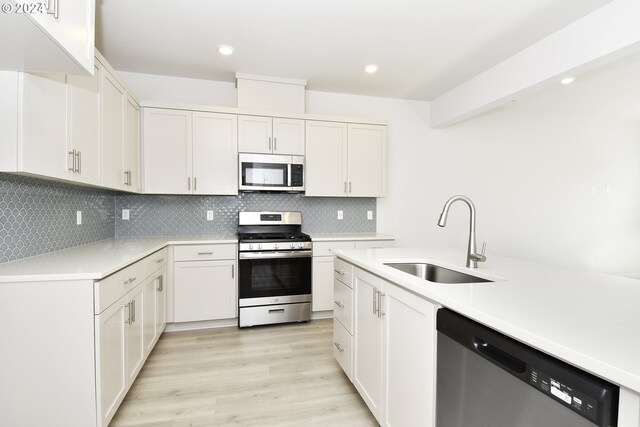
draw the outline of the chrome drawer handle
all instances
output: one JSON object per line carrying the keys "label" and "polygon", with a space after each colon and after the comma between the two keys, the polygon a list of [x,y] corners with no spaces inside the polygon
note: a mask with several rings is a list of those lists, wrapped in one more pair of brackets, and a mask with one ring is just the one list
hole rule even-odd
{"label": "chrome drawer handle", "polygon": [[345,349],[340,344],[336,342],[334,342],[334,346],[338,349],[339,352],[344,352]]}
{"label": "chrome drawer handle", "polygon": [[334,269],[334,272],[338,273],[336,274],[344,275],[345,273],[345,271],[344,270]]}
{"label": "chrome drawer handle", "polygon": [[137,279],[136,277],[132,277],[122,283],[125,285],[128,285],[135,281]]}
{"label": "chrome drawer handle", "polygon": [[338,301],[334,301],[335,304],[340,308],[344,308],[345,306],[345,305]]}
{"label": "chrome drawer handle", "polygon": [[198,255],[213,255],[213,252],[198,252]]}
{"label": "chrome drawer handle", "polygon": [[156,264],[157,262],[158,264],[163,262],[164,260],[164,258],[158,260],[156,260]]}

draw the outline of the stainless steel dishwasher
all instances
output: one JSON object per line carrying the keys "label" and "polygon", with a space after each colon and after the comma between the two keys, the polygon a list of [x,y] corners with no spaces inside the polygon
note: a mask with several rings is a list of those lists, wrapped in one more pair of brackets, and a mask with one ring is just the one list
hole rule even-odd
{"label": "stainless steel dishwasher", "polygon": [[436,427],[568,427],[617,426],[619,387],[572,366],[447,309],[439,309],[437,316],[437,386]]}

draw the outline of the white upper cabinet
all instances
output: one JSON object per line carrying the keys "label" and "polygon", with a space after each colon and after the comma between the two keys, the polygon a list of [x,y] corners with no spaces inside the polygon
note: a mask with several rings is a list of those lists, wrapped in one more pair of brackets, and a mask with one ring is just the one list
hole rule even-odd
{"label": "white upper cabinet", "polygon": [[238,194],[238,175],[237,115],[228,114],[194,112],[192,120],[193,132],[192,156],[193,194],[199,194],[234,195]]}
{"label": "white upper cabinet", "polygon": [[103,72],[101,84],[102,101],[101,106],[101,131],[102,153],[103,186],[118,189],[125,189],[125,178],[123,160],[124,117],[125,101],[126,97],[124,89],[111,74],[105,69]]}
{"label": "white upper cabinet", "polygon": [[348,124],[348,195],[364,197],[382,197],[386,195],[386,162],[387,126],[354,124]]}
{"label": "white upper cabinet", "polygon": [[237,116],[232,114],[207,113],[157,108],[144,108],[144,133],[143,137],[144,159],[145,192],[157,194],[207,194],[234,195],[238,194],[237,169]]}
{"label": "white upper cabinet", "polygon": [[292,155],[305,155],[305,125],[304,120],[240,115],[238,118],[238,152]]}
{"label": "white upper cabinet", "polygon": [[191,112],[180,110],[145,108],[143,114],[144,189],[145,193],[162,194],[191,194],[191,159],[190,155],[191,133]]}
{"label": "white upper cabinet", "polygon": [[312,121],[306,121],[306,130],[305,185],[305,196],[345,196],[347,191],[347,123]]}
{"label": "white upper cabinet", "polygon": [[386,195],[386,126],[331,122],[307,121],[306,128],[306,171],[305,196],[315,196],[382,197]]}
{"label": "white upper cabinet", "polygon": [[94,72],[95,0],[55,0],[27,2],[8,0],[2,8],[11,8],[10,13],[0,13],[0,39],[13,42],[3,43],[3,50],[0,56],[0,69],[67,74],[81,74],[88,75]]}
{"label": "white upper cabinet", "polygon": [[102,70],[100,63],[95,62],[93,76],[79,76],[71,75],[67,76],[68,156],[68,169],[72,169],[71,180],[94,185],[101,185],[102,181],[101,169],[100,134],[99,122],[100,112],[100,82]]}
{"label": "white upper cabinet", "polygon": [[18,120],[22,119],[22,137],[18,147],[18,171],[62,179],[70,179],[71,173],[68,166],[69,160],[67,149],[67,134],[66,101],[67,93],[64,75],[48,75],[20,73],[22,96],[22,110]]}

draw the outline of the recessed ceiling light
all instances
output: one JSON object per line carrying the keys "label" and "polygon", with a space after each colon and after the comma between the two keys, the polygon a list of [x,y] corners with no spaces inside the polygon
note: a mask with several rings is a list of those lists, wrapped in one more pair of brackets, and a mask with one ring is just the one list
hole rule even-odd
{"label": "recessed ceiling light", "polygon": [[234,53],[234,49],[232,46],[226,45],[219,45],[218,48],[219,53],[223,55],[228,56]]}
{"label": "recessed ceiling light", "polygon": [[376,72],[378,70],[379,66],[375,64],[369,64],[364,67],[364,69],[367,73],[372,74]]}
{"label": "recessed ceiling light", "polygon": [[575,78],[573,77],[565,77],[559,82],[564,85],[568,85],[574,82]]}

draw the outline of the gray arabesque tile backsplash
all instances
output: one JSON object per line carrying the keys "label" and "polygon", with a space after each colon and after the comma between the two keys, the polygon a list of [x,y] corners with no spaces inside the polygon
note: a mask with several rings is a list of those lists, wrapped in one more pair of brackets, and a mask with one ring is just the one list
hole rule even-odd
{"label": "gray arabesque tile backsplash", "polygon": [[[275,211],[298,210],[303,214],[303,232],[314,233],[376,232],[376,198],[327,198],[304,197],[298,194],[268,193],[242,193],[238,196],[177,196],[133,195],[9,174],[0,173],[0,263],[19,259],[113,237],[205,235],[216,234],[233,234],[237,231],[237,211]],[[130,220],[124,222],[121,218],[121,209],[130,209]],[[80,209],[82,213],[83,225],[76,225],[76,213]],[[214,210],[214,221],[206,221],[206,210]],[[337,220],[337,210],[344,210],[344,220]],[[374,220],[366,220],[366,213],[373,210]]]}

